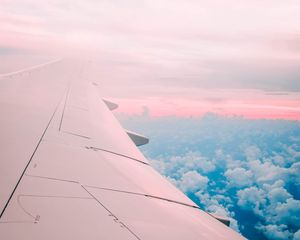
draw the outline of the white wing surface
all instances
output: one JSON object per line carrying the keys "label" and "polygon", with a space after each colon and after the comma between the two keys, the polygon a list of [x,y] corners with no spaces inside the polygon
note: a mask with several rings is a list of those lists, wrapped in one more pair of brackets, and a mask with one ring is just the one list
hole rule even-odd
{"label": "white wing surface", "polygon": [[[85,73],[79,63],[70,63],[64,60],[0,77],[0,151],[0,239],[28,239],[32,240],[43,239],[140,239],[144,240],[175,239],[245,239],[240,235],[200,209],[199,207],[154,170],[138,149],[128,134],[120,125],[108,108],[107,101],[102,101],[101,86],[85,79]],[[133,134],[141,142],[143,137]]]}

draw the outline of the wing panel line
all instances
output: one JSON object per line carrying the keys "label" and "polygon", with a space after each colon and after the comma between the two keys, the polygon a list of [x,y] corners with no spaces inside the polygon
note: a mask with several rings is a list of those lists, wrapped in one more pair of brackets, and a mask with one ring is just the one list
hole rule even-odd
{"label": "wing panel line", "polygon": [[142,239],[138,237],[131,229],[118,219],[118,217],[113,213],[102,203],[92,194],[82,185],[80,186],[97,202],[110,214],[109,216],[113,217],[114,221],[118,223],[122,226],[126,228],[132,235],[136,237],[136,239],[140,240]]}
{"label": "wing panel line", "polygon": [[63,121],[65,111],[67,102],[69,96],[70,88],[70,84],[69,84],[65,99],[64,104],[64,105],[61,118],[60,121],[59,127],[59,131],[61,131],[61,129]]}
{"label": "wing panel line", "polygon": [[61,102],[61,100],[59,100],[57,105],[45,129],[42,134],[40,139],[39,139],[38,143],[33,152],[30,158],[21,175],[19,179],[6,203],[0,215],[0,220],[3,215],[11,200],[15,192],[23,177],[33,158],[37,150],[41,143],[43,138],[45,135],[58,108]]}
{"label": "wing panel line", "polygon": [[2,74],[0,74],[0,78],[5,77],[9,77],[19,74],[23,74],[23,73],[38,69],[44,67],[61,61],[63,59],[55,59],[57,60],[53,60],[48,62],[33,66],[21,69],[21,70],[11,72]]}
{"label": "wing panel line", "polygon": [[82,185],[80,182],[72,180],[65,179],[55,178],[44,176],[33,175],[25,174],[25,176],[36,178],[40,178],[50,180],[56,181],[60,181],[72,183],[79,184],[83,187],[90,188],[99,189],[109,191],[119,192],[122,193],[135,195],[158,199],[160,200],[169,202],[177,204],[184,205],[184,206],[198,209],[202,209],[199,206],[195,205],[187,204],[183,202],[178,201],[167,198],[165,198],[149,194],[140,193],[136,192],[132,192],[118,189],[107,188],[89,185]]}
{"label": "wing panel line", "polygon": [[89,146],[85,146],[86,149],[88,149],[96,151],[102,151],[117,155],[123,157],[130,159],[143,164],[146,165],[150,166],[149,164],[138,159],[128,156],[123,154],[117,153],[116,152],[105,149],[100,148],[96,147]]}
{"label": "wing panel line", "polygon": [[178,204],[183,205],[189,207],[200,209],[201,208],[195,205],[192,205],[188,204],[178,201],[166,198],[156,196],[148,194],[139,193],[126,191],[115,189],[99,187],[87,185],[84,186],[86,187],[98,189],[117,192],[123,193],[136,195],[148,197],[149,198],[153,198]]}

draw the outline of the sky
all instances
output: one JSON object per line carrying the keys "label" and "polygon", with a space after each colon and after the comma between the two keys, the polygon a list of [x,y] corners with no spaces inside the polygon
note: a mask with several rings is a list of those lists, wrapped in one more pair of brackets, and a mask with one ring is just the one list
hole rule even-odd
{"label": "sky", "polygon": [[108,97],[115,98],[124,107],[119,111],[135,113],[142,113],[145,105],[153,115],[202,116],[209,111],[224,115],[241,115],[252,119],[265,118],[272,119],[279,118],[300,120],[299,80],[300,70],[300,2],[296,0],[281,1],[277,0],[250,1],[238,0],[187,0],[139,0],[82,1],[58,0],[43,1],[29,0],[0,0],[0,56],[2,61],[0,72],[3,73],[44,61],[48,58],[73,57],[89,59],[86,70],[94,73],[96,78],[103,84]]}
{"label": "sky", "polygon": [[105,97],[119,104],[117,116],[126,127],[150,137],[150,143],[141,149],[154,167],[206,211],[213,212],[231,218],[231,227],[251,240],[299,240],[300,204],[299,180],[300,140],[300,0],[294,0],[222,0],[87,0],[83,1],[69,0],[0,0],[0,75],[60,58],[84,60],[84,75],[101,86]]}

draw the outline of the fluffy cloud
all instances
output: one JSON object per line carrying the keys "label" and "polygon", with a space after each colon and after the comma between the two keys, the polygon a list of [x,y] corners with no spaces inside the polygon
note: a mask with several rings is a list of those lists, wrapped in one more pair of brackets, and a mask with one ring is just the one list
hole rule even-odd
{"label": "fluffy cloud", "polygon": [[264,184],[262,188],[267,192],[268,192],[268,199],[270,200],[270,204],[272,205],[285,202],[287,199],[292,198],[292,196],[284,187],[284,182],[283,180],[279,180],[272,184],[273,185],[268,184]]}
{"label": "fluffy cloud", "polygon": [[179,181],[177,181],[177,184],[180,189],[184,192],[188,193],[191,192],[195,192],[201,190],[205,190],[209,181],[209,179],[208,178],[203,176],[197,172],[195,171],[191,171],[184,173]]}
{"label": "fluffy cloud", "polygon": [[[300,89],[298,80],[299,72],[299,22],[298,14],[300,7],[299,2],[294,0],[282,3],[281,1],[245,1],[229,0],[225,3],[221,1],[173,1],[169,0],[151,1],[147,0],[101,1],[90,0],[82,1],[58,0],[47,1],[27,0],[16,0],[12,1],[2,0],[0,7],[1,14],[0,25],[2,45],[13,48],[38,49],[51,51],[50,56],[54,51],[60,55],[68,51],[78,52],[82,55],[92,52],[101,57],[111,52],[105,64],[101,61],[102,82],[107,78],[109,83],[117,77],[119,81],[114,81],[125,86],[129,84],[133,85],[141,83],[150,87],[156,85],[154,89],[157,93],[158,86],[167,86],[173,90],[182,91],[181,87],[194,89],[200,86],[207,88],[241,88],[277,90],[281,89],[295,91]],[[123,65],[119,68],[114,66],[107,67],[110,60],[114,59],[114,65]],[[121,87],[120,94],[132,95],[132,91],[125,91]],[[142,96],[140,88],[134,93]],[[125,55],[116,57],[116,51]],[[209,96],[208,100],[213,101],[217,99]],[[132,21],[133,17],[139,21]]]}
{"label": "fluffy cloud", "polygon": [[235,215],[235,213],[234,212],[229,210],[230,207],[232,202],[230,198],[223,195],[211,195],[202,191],[200,191],[195,193],[195,194],[203,205],[206,211],[213,213],[219,216],[225,217],[230,220],[230,227],[239,232],[239,227],[238,223],[236,219],[234,219]]}
{"label": "fluffy cloud", "polygon": [[239,190],[237,193],[238,200],[237,204],[243,208],[250,210],[259,215],[263,216],[263,212],[262,209],[263,207],[266,203],[266,193],[261,189],[256,188],[258,187],[250,187],[243,190]]}
{"label": "fluffy cloud", "polygon": [[253,175],[251,171],[243,168],[241,168],[237,167],[239,168],[229,169],[224,173],[229,182],[229,185],[232,186],[243,187],[248,186],[252,183],[252,179]]}
{"label": "fluffy cloud", "polygon": [[261,225],[257,226],[257,229],[261,230],[266,236],[267,238],[277,240],[286,240],[291,238],[292,234],[287,230],[287,226],[282,224],[280,225],[269,225],[263,226]]}
{"label": "fluffy cloud", "polygon": [[299,162],[292,164],[292,165],[289,170],[290,170],[290,175],[293,180],[293,181],[296,185],[300,186],[300,162]]}
{"label": "fluffy cloud", "polygon": [[260,156],[261,152],[259,148],[256,146],[249,146],[245,149],[244,153],[245,151],[245,155],[248,161],[255,160],[257,160]]}
{"label": "fluffy cloud", "polygon": [[193,151],[188,151],[188,152],[182,155],[164,157],[164,159],[160,159],[160,157],[157,159],[152,159],[151,162],[152,166],[154,166],[157,170],[163,174],[173,176],[171,177],[177,178],[181,176],[186,173],[195,169],[200,172],[203,173],[208,173],[214,171],[216,167],[214,163],[207,158],[202,156],[199,152]]}
{"label": "fluffy cloud", "polygon": [[262,162],[258,160],[253,160],[248,163],[249,168],[254,174],[256,181],[261,184],[261,183],[268,182],[273,182],[279,179],[285,179],[288,174],[289,174],[289,170],[287,168],[283,168],[275,165],[270,162]]}
{"label": "fluffy cloud", "polygon": [[278,188],[275,188],[268,192],[268,199],[270,200],[270,204],[273,205],[287,201],[287,199],[292,198],[292,195],[289,193],[288,193],[286,189],[282,187]]}
{"label": "fluffy cloud", "polygon": [[275,216],[271,219],[273,219],[277,222],[283,222],[288,224],[298,226],[296,227],[300,228],[300,201],[292,198],[290,198],[285,201],[287,202],[280,203],[276,206],[275,211]]}
{"label": "fluffy cloud", "polygon": [[146,134],[151,140],[150,145],[141,148],[150,159],[152,165],[183,191],[204,210],[226,217],[231,219],[231,227],[240,232],[249,239],[261,239],[263,234],[267,240],[284,239],[299,239],[300,205],[299,179],[300,173],[300,166],[298,155],[300,148],[300,122],[265,120],[247,120],[240,118],[226,118],[210,114],[202,118],[181,119],[176,117],[156,118],[149,116],[136,116],[129,119],[123,119],[126,127]]}
{"label": "fluffy cloud", "polygon": [[300,240],[300,230],[298,230],[298,231],[294,233],[293,240]]}

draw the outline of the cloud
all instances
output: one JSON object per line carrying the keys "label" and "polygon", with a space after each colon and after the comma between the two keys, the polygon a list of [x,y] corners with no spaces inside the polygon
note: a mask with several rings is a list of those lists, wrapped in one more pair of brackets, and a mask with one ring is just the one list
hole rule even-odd
{"label": "cloud", "polygon": [[251,185],[253,181],[252,179],[253,175],[251,171],[243,168],[241,168],[237,167],[239,168],[229,169],[224,173],[224,176],[228,179],[229,183],[230,186],[237,187],[243,187]]}
{"label": "cloud", "polygon": [[225,195],[211,195],[207,193],[204,192],[206,191],[200,191],[195,193],[195,194],[199,199],[201,203],[205,208],[205,210],[211,213],[213,213],[219,216],[225,217],[230,220],[230,227],[237,231],[238,232],[240,232],[238,223],[236,219],[234,219],[235,215],[234,211],[230,211],[228,206],[232,203],[231,199],[228,197],[223,196]]}
{"label": "cloud", "polygon": [[[124,55],[116,59],[130,64],[131,71],[121,75],[125,86],[129,83],[133,86],[141,82],[148,86],[156,85],[157,90],[161,85],[163,89],[190,88],[189,95],[195,88],[258,89],[280,91],[284,90],[299,91],[299,59],[300,55],[299,44],[299,19],[297,15],[300,5],[297,1],[290,1],[283,4],[279,1],[271,2],[254,1],[241,3],[236,0],[230,0],[225,4],[219,1],[192,1],[172,0],[151,1],[147,0],[135,1],[131,0],[121,1],[97,1],[89,0],[85,1],[55,0],[44,2],[33,0],[16,0],[12,1],[2,1],[0,8],[2,15],[0,27],[1,35],[4,43],[11,47],[21,47],[42,50],[49,54],[49,48],[52,54],[72,53],[76,49],[79,56],[88,55],[97,55],[97,66],[103,63],[104,55],[109,54],[106,60],[111,59],[116,52]],[[107,68],[102,68],[110,77],[109,82],[119,73],[113,70],[114,66]],[[204,97],[211,100],[223,99],[223,96]],[[139,62],[143,64],[145,71],[141,71]],[[18,38],[21,41],[11,41]],[[137,64],[133,64],[132,57]],[[18,33],[12,36],[12,32]]]}
{"label": "cloud", "polygon": [[209,114],[202,118],[194,118],[138,116],[131,116],[127,119],[124,115],[122,120],[126,127],[145,134],[150,137],[151,141],[149,145],[142,148],[144,152],[150,159],[151,164],[163,174],[174,184],[179,187],[195,202],[206,211],[230,218],[232,223],[231,227],[240,232],[250,239],[261,239],[261,233],[269,240],[280,239],[292,239],[299,228],[299,185],[300,167],[297,153],[300,149],[300,142],[298,138],[300,134],[300,122],[277,120],[249,120],[237,117],[227,118],[212,114]]}
{"label": "cloud", "polygon": [[285,202],[287,199],[292,198],[292,195],[283,187],[280,187],[276,188],[272,188],[268,193],[268,199],[270,200],[270,204],[273,205]]}
{"label": "cloud", "polygon": [[180,189],[184,192],[188,193],[191,192],[195,192],[201,190],[205,190],[209,181],[209,179],[208,178],[203,176],[197,172],[195,171],[191,171],[184,173],[179,181],[177,181],[177,184]]}
{"label": "cloud", "polygon": [[259,189],[256,187],[250,187],[243,190],[239,190],[237,193],[238,200],[237,204],[241,207],[245,209],[251,210],[256,214],[262,216],[263,216],[263,212],[262,209],[263,207],[266,203],[266,194],[263,190]]}
{"label": "cloud", "polygon": [[256,228],[263,232],[268,239],[281,240],[291,239],[289,238],[293,235],[287,230],[287,226],[282,224],[280,225],[268,225],[264,226],[260,225]]}
{"label": "cloud", "polygon": [[197,171],[201,172],[202,173],[208,173],[214,171],[216,167],[214,163],[201,155],[201,153],[194,151],[189,151],[182,155],[174,156],[170,156],[163,161],[160,159],[152,159],[150,163],[162,173],[166,175],[172,176],[176,178],[192,170],[197,169]]}
{"label": "cloud", "polygon": [[291,177],[294,183],[299,186],[300,184],[300,162],[299,162],[292,164],[292,166],[290,167],[290,171]]}
{"label": "cloud", "polygon": [[248,146],[245,150],[245,155],[248,161],[255,160],[256,160],[260,157],[261,153],[259,148],[256,146]]}
{"label": "cloud", "polygon": [[282,222],[293,225],[297,226],[299,229],[300,225],[300,201],[292,198],[290,198],[285,201],[287,202],[280,203],[276,206],[275,210],[275,214],[276,214],[273,218],[274,220],[278,222]]}
{"label": "cloud", "polygon": [[293,240],[300,240],[300,230],[298,230],[298,231],[294,233]]}
{"label": "cloud", "polygon": [[262,162],[258,160],[253,160],[255,161],[251,161],[247,164],[249,165],[249,169],[253,172],[257,182],[261,184],[261,183],[266,182],[271,182],[275,181],[279,179],[285,179],[289,172],[288,168],[283,168],[275,165],[270,162]]}

